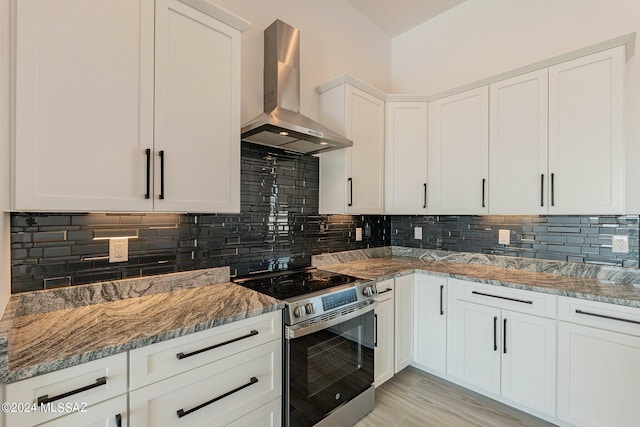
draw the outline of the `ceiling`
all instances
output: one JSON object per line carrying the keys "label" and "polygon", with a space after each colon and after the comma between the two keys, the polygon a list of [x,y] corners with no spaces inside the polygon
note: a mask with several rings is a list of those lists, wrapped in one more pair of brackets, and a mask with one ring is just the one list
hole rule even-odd
{"label": "ceiling", "polygon": [[357,0],[347,0],[364,15],[378,26],[387,34],[392,38],[464,2],[466,0]]}

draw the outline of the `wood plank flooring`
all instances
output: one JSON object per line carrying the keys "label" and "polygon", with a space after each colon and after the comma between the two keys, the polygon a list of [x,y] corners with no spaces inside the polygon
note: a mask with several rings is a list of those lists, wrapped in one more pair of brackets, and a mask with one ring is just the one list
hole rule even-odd
{"label": "wood plank flooring", "polygon": [[489,426],[504,427],[554,426],[547,422],[444,380],[411,367],[410,366],[376,389],[376,400],[375,409],[358,423],[354,427],[422,427],[433,426],[444,427]]}

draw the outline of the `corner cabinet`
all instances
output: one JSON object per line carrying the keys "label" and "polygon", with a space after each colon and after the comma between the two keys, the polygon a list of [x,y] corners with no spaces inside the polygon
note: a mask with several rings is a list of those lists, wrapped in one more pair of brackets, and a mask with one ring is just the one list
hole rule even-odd
{"label": "corner cabinet", "polygon": [[15,24],[15,140],[13,146],[14,177],[13,210],[31,211],[155,211],[239,212],[240,126],[240,32],[249,24],[204,0],[115,0],[88,4],[82,0],[65,0],[54,3],[43,0],[16,1]]}
{"label": "corner cabinet", "polygon": [[419,274],[415,274],[414,278],[414,365],[432,372],[444,374],[446,370],[447,322],[446,298],[447,288],[447,278]]}
{"label": "corner cabinet", "polygon": [[395,365],[395,334],[394,279],[388,279],[375,283],[379,294],[376,298],[378,305],[375,309],[375,333],[374,370],[374,384],[376,388],[389,379],[393,377]]}
{"label": "corner cabinet", "polygon": [[403,276],[395,278],[395,371],[396,374],[413,362],[413,353],[414,345],[413,341],[414,321],[414,280],[415,274]]}
{"label": "corner cabinet", "polygon": [[319,208],[321,214],[382,214],[384,210],[384,127],[385,113],[384,94],[373,88],[348,76],[343,75],[317,88],[320,94],[321,112],[321,122],[333,130],[343,134],[354,143],[352,147],[320,154],[320,185]]}
{"label": "corner cabinet", "polygon": [[488,123],[489,118],[488,87],[484,86],[434,101],[429,104],[428,118],[429,122],[428,137],[428,210],[429,214],[468,214],[472,215],[488,213],[488,140],[489,136]]}
{"label": "corner cabinet", "polygon": [[426,101],[386,101],[385,177],[385,214],[427,214],[427,145],[428,105]]}

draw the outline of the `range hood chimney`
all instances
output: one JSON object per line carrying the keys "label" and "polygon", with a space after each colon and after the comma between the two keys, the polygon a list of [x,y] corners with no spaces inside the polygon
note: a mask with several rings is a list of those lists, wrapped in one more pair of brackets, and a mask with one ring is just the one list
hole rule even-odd
{"label": "range hood chimney", "polygon": [[299,113],[300,107],[300,79],[299,30],[277,19],[264,32],[264,112],[241,128],[241,137],[243,141],[280,148],[290,151],[306,154],[313,154],[353,146],[352,141],[305,116]]}

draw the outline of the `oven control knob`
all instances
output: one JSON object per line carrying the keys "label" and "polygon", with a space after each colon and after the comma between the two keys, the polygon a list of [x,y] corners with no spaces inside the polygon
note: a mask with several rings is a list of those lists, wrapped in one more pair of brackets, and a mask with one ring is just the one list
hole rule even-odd
{"label": "oven control knob", "polygon": [[304,306],[299,306],[294,309],[294,316],[297,317],[303,317],[307,314]]}
{"label": "oven control knob", "polygon": [[371,297],[378,293],[377,292],[374,284],[373,286],[368,286],[363,289],[363,294],[368,297]]}
{"label": "oven control knob", "polygon": [[315,308],[313,304],[314,303],[307,303],[305,306],[305,310],[307,314],[315,314]]}

